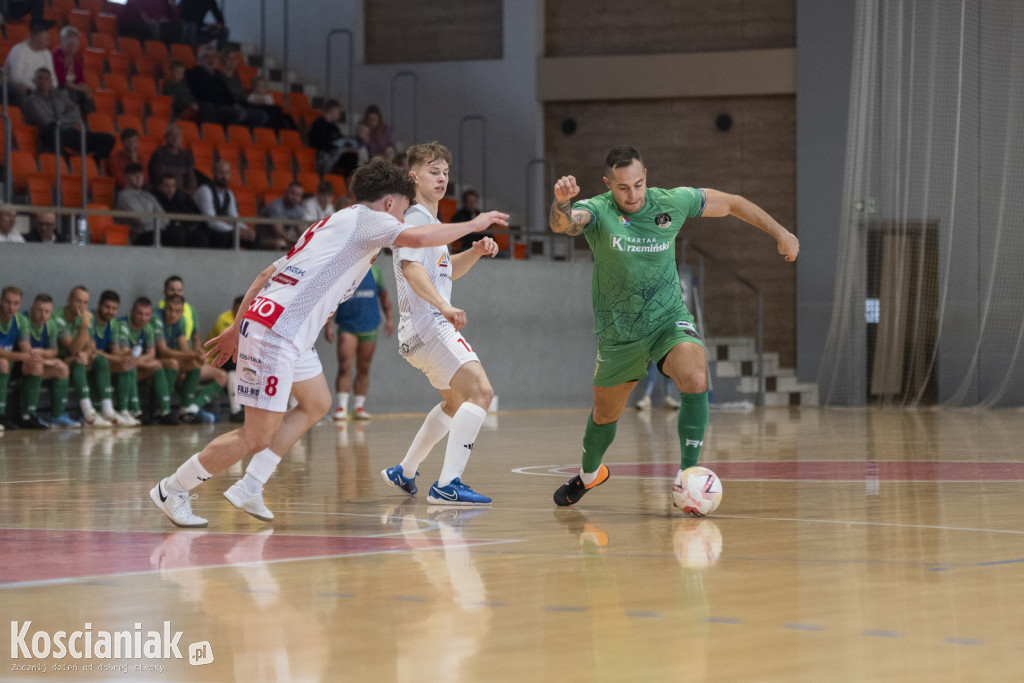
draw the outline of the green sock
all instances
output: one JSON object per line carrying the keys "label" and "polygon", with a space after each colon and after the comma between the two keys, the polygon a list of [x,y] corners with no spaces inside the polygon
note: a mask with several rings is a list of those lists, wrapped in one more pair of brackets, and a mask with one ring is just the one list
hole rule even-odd
{"label": "green sock", "polygon": [[186,407],[194,402],[199,385],[200,379],[200,368],[195,369],[187,372],[185,379],[183,380],[180,392],[181,403],[182,407]]}
{"label": "green sock", "polygon": [[92,362],[92,375],[96,390],[96,393],[100,400],[113,399],[113,388],[111,382],[111,376],[109,367],[109,363],[106,357],[102,355],[98,355]]}
{"label": "green sock", "polygon": [[685,469],[697,465],[709,421],[709,403],[707,391],[695,394],[681,393],[680,398],[681,404],[678,417],[678,429],[681,451],[681,468]]}
{"label": "green sock", "polygon": [[123,411],[128,410],[130,404],[131,394],[131,385],[134,384],[131,371],[124,371],[115,375],[117,402],[117,411]]}
{"label": "green sock", "polygon": [[129,404],[129,411],[133,414],[141,413],[141,406],[139,398],[138,383],[138,374],[137,369],[133,368],[127,372],[131,375],[131,381],[129,387],[129,393],[130,397]]}
{"label": "green sock", "polygon": [[582,465],[583,471],[589,473],[596,472],[599,468],[605,453],[615,437],[618,421],[602,425],[594,424],[592,413],[588,418],[587,426],[583,440],[583,452]]}
{"label": "green sock", "polygon": [[31,415],[36,412],[41,391],[42,379],[42,375],[24,375],[22,383],[21,406],[23,415]]}
{"label": "green sock", "polygon": [[89,384],[87,378],[87,367],[81,363],[73,362],[70,367],[70,381],[71,385],[75,390],[79,400],[90,400],[91,396]]}
{"label": "green sock", "polygon": [[55,378],[51,387],[52,415],[57,417],[65,414],[67,404],[69,381],[67,378]]}
{"label": "green sock", "polygon": [[224,388],[213,382],[202,388],[197,394],[192,402],[201,409],[211,400],[220,393],[224,391]]}
{"label": "green sock", "polygon": [[163,414],[170,411],[170,394],[168,382],[169,373],[172,374],[176,371],[158,369],[153,376],[153,390],[155,393],[160,413]]}
{"label": "green sock", "polygon": [[6,416],[6,402],[8,385],[10,376],[9,373],[0,373],[0,421]]}

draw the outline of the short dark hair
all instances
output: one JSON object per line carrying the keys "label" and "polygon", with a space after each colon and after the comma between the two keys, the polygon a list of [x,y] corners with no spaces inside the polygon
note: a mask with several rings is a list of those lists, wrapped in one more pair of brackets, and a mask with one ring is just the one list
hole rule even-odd
{"label": "short dark hair", "polygon": [[462,194],[463,202],[468,196],[473,196],[479,199],[479,193],[472,189],[466,189]]}
{"label": "short dark hair", "polygon": [[329,193],[333,195],[335,192],[335,188],[333,184],[329,181],[324,180],[317,184],[316,194],[325,194]]}
{"label": "short dark hair", "polygon": [[172,173],[164,173],[158,178],[158,182],[161,183],[165,180],[170,179],[174,180],[177,185],[177,176]]}
{"label": "short dark hair", "polygon": [[350,187],[358,203],[372,203],[387,195],[397,195],[406,197],[410,202],[415,201],[415,184],[413,180],[389,161],[384,159],[376,159],[356,170],[351,177]]}
{"label": "short dark hair", "polygon": [[294,180],[288,184],[287,189],[291,189],[292,187],[296,187],[296,186],[304,190],[304,186],[299,182]]}
{"label": "short dark hair", "polygon": [[101,294],[99,300],[99,304],[101,305],[107,301],[112,301],[120,303],[120,297],[115,291],[111,290],[104,290]]}
{"label": "short dark hair", "polygon": [[324,103],[322,111],[327,111],[334,108],[341,108],[342,106],[338,100],[334,99],[329,99]]}
{"label": "short dark hair", "polygon": [[134,137],[140,136],[137,130],[129,127],[121,131],[120,138],[122,142],[129,138]]}
{"label": "short dark hair", "polygon": [[166,296],[165,305],[175,304],[179,304],[184,305],[185,302],[184,297],[176,294]]}
{"label": "short dark hair", "polygon": [[53,301],[52,296],[46,293],[39,293],[35,298],[33,303],[52,303]]}
{"label": "short dark hair", "polygon": [[186,64],[180,60],[174,59],[169,62],[168,69],[169,70],[180,67],[184,68]]}
{"label": "short dark hair", "polygon": [[183,278],[178,275],[171,275],[165,279],[163,286],[165,292],[167,287],[171,282],[178,281],[183,283]]}
{"label": "short dark hair", "polygon": [[614,169],[631,165],[634,159],[643,163],[639,152],[634,148],[630,146],[616,146],[609,151],[605,161],[606,168],[610,169]]}
{"label": "short dark hair", "polygon": [[152,308],[152,303],[149,298],[144,296],[140,296],[133,302],[132,307],[133,309],[137,307],[142,306]]}
{"label": "short dark hair", "polygon": [[133,162],[126,165],[124,169],[124,172],[126,175],[136,173],[143,173],[144,171],[143,167],[138,163]]}

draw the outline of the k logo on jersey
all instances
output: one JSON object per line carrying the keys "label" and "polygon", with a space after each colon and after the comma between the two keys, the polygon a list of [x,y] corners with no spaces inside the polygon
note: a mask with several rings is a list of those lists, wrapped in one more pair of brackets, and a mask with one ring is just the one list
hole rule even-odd
{"label": "k logo on jersey", "polygon": [[439,268],[445,268],[449,267],[450,263],[449,255],[447,251],[444,251],[436,263]]}

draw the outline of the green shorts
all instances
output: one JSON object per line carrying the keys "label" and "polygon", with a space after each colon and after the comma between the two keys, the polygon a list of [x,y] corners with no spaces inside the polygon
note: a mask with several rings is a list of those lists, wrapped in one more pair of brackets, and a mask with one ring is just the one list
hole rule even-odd
{"label": "green shorts", "polygon": [[378,331],[375,329],[368,332],[355,332],[339,327],[339,331],[344,334],[349,334],[355,336],[360,343],[365,342],[376,342],[378,339]]}
{"label": "green shorts", "polygon": [[676,321],[667,324],[660,330],[646,338],[629,342],[621,342],[611,339],[599,339],[597,361],[593,383],[597,387],[607,388],[643,379],[647,376],[647,366],[652,359],[660,363],[677,344],[687,342],[704,346],[694,325],[692,315],[685,313]]}

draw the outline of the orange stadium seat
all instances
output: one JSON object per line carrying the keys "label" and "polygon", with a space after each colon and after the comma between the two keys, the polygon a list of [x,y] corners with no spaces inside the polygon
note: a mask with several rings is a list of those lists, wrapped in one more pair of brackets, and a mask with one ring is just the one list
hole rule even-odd
{"label": "orange stadium seat", "polygon": [[8,55],[14,44],[7,40],[0,37],[0,62],[5,62]]}
{"label": "orange stadium seat", "polygon": [[314,172],[307,172],[301,171],[296,174],[296,180],[302,185],[305,194],[315,194],[320,179],[318,174]]}
{"label": "orange stadium seat", "polygon": [[[6,23],[6,34],[7,40],[14,44],[22,42],[28,39],[30,33],[28,24],[20,23],[21,24],[10,23]],[[55,44],[51,40],[51,45]]]}
{"label": "orange stadium seat", "polygon": [[241,125],[229,125],[227,128],[227,138],[229,142],[241,146],[246,146],[251,145],[253,141],[251,133],[248,127]]}
{"label": "orange stadium seat", "polygon": [[20,108],[16,106],[10,106],[8,109],[8,115],[11,121],[11,126],[18,126],[25,125],[24,119]]}
{"label": "orange stadium seat", "polygon": [[[231,143],[226,142],[215,145],[215,149],[218,159],[228,161],[232,166],[236,170],[240,168],[239,161],[239,147]],[[237,174],[240,183],[241,174]]]}
{"label": "orange stadium seat", "polygon": [[457,210],[457,203],[455,199],[449,198],[443,198],[439,200],[438,207],[438,216],[443,223],[449,223]]}
{"label": "orange stadium seat", "polygon": [[90,12],[78,9],[73,9],[65,15],[67,19],[68,24],[78,29],[83,38],[91,33],[91,27],[92,21]]}
{"label": "orange stadium seat", "polygon": [[289,170],[287,171],[275,171],[270,174],[271,184],[271,188],[279,195],[284,191],[294,178],[293,173]]}
{"label": "orange stadium seat", "polygon": [[36,206],[50,206],[53,202],[51,181],[49,177],[38,173],[28,175],[25,181],[27,185],[30,204]]}
{"label": "orange stadium seat", "polygon": [[192,47],[186,44],[175,43],[170,45],[170,54],[171,58],[183,62],[187,68],[191,68],[197,64],[195,53]]}
{"label": "orange stadium seat", "polygon": [[296,130],[282,130],[280,133],[280,146],[292,149],[296,149],[304,146],[300,135]]}
{"label": "orange stadium seat", "polygon": [[134,68],[137,75],[155,80],[158,74],[162,73],[163,68],[146,57],[142,56],[133,61]]}
{"label": "orange stadium seat", "polygon": [[297,92],[289,93],[288,100],[288,107],[293,111],[297,111],[302,112],[311,110],[312,107],[308,97],[305,93]]}
{"label": "orange stadium seat", "polygon": [[74,0],[51,0],[50,4],[52,8],[62,16],[66,16],[76,9],[76,6]]}
{"label": "orange stadium seat", "polygon": [[35,126],[23,125],[13,126],[13,137],[19,150],[27,151],[33,153],[37,153],[38,130]]}
{"label": "orange stadium seat", "polygon": [[87,115],[87,122],[90,130],[96,132],[102,132],[112,134],[116,134],[116,130],[113,118],[105,113],[95,112]]}
{"label": "orange stadium seat", "polygon": [[171,96],[157,95],[148,98],[150,112],[152,116],[169,119],[171,118],[173,98]]}
{"label": "orange stadium seat", "polygon": [[103,82],[106,89],[119,94],[129,93],[128,79],[123,74],[113,73],[108,73],[103,75]]}
{"label": "orange stadium seat", "polygon": [[259,194],[261,207],[265,207],[283,194],[283,190],[270,189]]}
{"label": "orange stadium seat", "polygon": [[122,114],[117,117],[116,120],[118,131],[123,131],[127,128],[132,128],[141,134],[144,131],[142,118],[133,114]]}
{"label": "orange stadium seat", "polygon": [[93,21],[96,27],[97,33],[93,36],[103,34],[112,36],[116,35],[118,18],[117,15],[102,12],[92,13]]}
{"label": "orange stadium seat", "polygon": [[83,59],[83,68],[87,71],[93,71],[99,73],[103,72],[106,60],[107,50],[99,48],[87,48],[81,51]]}
{"label": "orange stadium seat", "polygon": [[132,62],[132,58],[124,53],[107,51],[105,54],[107,64],[110,72],[122,75],[127,78],[131,74]]}
{"label": "orange stadium seat", "polygon": [[197,141],[191,148],[195,161],[195,168],[212,179],[212,173],[214,158],[213,146],[208,146],[205,141]]}
{"label": "orange stadium seat", "polygon": [[[100,175],[99,169],[95,159],[87,155],[85,158],[85,173],[88,182]],[[82,164],[82,158],[78,157],[71,162],[69,175],[73,178],[76,178],[79,183],[81,182]]]}
{"label": "orange stadium seat", "polygon": [[120,97],[120,101],[121,109],[123,114],[137,116],[141,120],[145,118],[146,112],[145,113],[146,97],[128,92],[123,92]]}
{"label": "orange stadium seat", "polygon": [[11,166],[12,182],[14,191],[20,194],[24,194],[28,191],[27,178],[31,175],[39,173],[39,169],[36,160],[36,156],[33,152],[18,150],[11,150],[8,154]]}
{"label": "orange stadium seat", "polygon": [[265,175],[266,169],[266,152],[261,148],[251,145],[242,148],[242,152],[248,169],[255,171],[256,169]]}
{"label": "orange stadium seat", "polygon": [[104,236],[104,243],[110,245],[128,245],[131,227],[127,225],[112,223],[105,227]]}
{"label": "orange stadium seat", "polygon": [[[106,7],[106,0],[78,0],[78,4],[80,9],[86,10],[95,15],[104,11]],[[117,15],[111,15],[116,19]]]}
{"label": "orange stadium seat", "polygon": [[334,187],[336,196],[340,196],[346,194],[347,190],[347,186],[346,179],[341,174],[324,174],[322,180],[331,182]]}
{"label": "orange stadium seat", "polygon": [[162,66],[166,66],[169,60],[168,51],[166,46],[163,42],[155,40],[146,40],[143,45],[147,57],[152,61]]}
{"label": "orange stadium seat", "polygon": [[232,164],[232,173],[228,185],[229,189],[235,191],[246,188],[244,181],[245,180],[244,173],[238,169],[237,164]]}
{"label": "orange stadium seat", "polygon": [[61,191],[62,205],[66,207],[84,207],[86,202],[82,192],[82,187],[80,179],[71,180],[70,178],[62,178]]}
{"label": "orange stadium seat", "polygon": [[256,194],[252,189],[244,188],[233,188],[236,200],[239,217],[254,217],[258,215],[256,200]]}
{"label": "orange stadium seat", "polygon": [[261,169],[256,169],[250,168],[245,172],[246,187],[256,195],[260,195],[270,189],[266,172]]}
{"label": "orange stadium seat", "polygon": [[[156,116],[146,117],[145,122],[144,120],[147,135],[162,138],[163,135],[166,128],[169,123],[169,118],[167,118]],[[143,134],[141,130],[139,134]]]}
{"label": "orange stadium seat", "polygon": [[183,132],[184,146],[190,148],[195,144],[201,140],[199,129],[196,123],[192,121],[182,120],[178,120],[174,123],[179,126]]}
{"label": "orange stadium seat", "polygon": [[286,105],[283,93],[275,90],[276,91],[270,91],[272,97],[275,105],[283,107],[287,106]]}
{"label": "orange stadium seat", "polygon": [[[93,243],[104,243],[107,231],[114,225],[112,216],[87,216],[90,233],[90,241]],[[99,203],[94,204],[89,204],[86,208],[111,208],[108,206],[103,206]]]}
{"label": "orange stadium seat", "polygon": [[155,150],[162,145],[162,130],[160,135],[140,136],[139,145],[139,150],[140,158],[148,160]]}
{"label": "orange stadium seat", "polygon": [[[36,155],[39,163],[40,172],[52,178],[56,177],[58,165],[56,155],[52,153],[41,153]],[[61,167],[62,176],[68,174],[62,160]]]}
{"label": "orange stadium seat", "polygon": [[276,134],[273,129],[265,127],[256,127],[254,129],[256,145],[268,151],[278,146],[278,142]]}
{"label": "orange stadium seat", "polygon": [[259,74],[259,68],[250,66],[243,64],[238,65],[237,72],[243,85],[246,89],[251,89],[251,80]]}
{"label": "orange stadium seat", "polygon": [[132,59],[133,61],[143,57],[144,53],[141,44],[138,39],[122,36],[117,39],[118,51]]}
{"label": "orange stadium seat", "polygon": [[111,91],[103,89],[97,89],[93,91],[93,100],[97,112],[105,113],[113,117],[116,113],[116,104],[117,98],[115,93]]}
{"label": "orange stadium seat", "polygon": [[111,177],[102,176],[93,178],[89,183],[89,189],[94,201],[109,208],[114,205],[115,187],[115,179]]}
{"label": "orange stadium seat", "polygon": [[294,156],[300,172],[316,172],[316,149],[302,147],[293,150]]}
{"label": "orange stadium seat", "polygon": [[85,84],[92,90],[102,89],[103,85],[102,80],[102,76],[100,70],[90,70],[86,69],[83,73]]}
{"label": "orange stadium seat", "polygon": [[203,140],[212,146],[227,143],[227,139],[223,128],[220,124],[207,122],[201,124],[200,128],[202,133]]}
{"label": "orange stadium seat", "polygon": [[291,149],[282,147],[276,147],[269,150],[274,172],[280,172],[287,171],[290,175],[293,171],[292,164],[293,153]]}
{"label": "orange stadium seat", "polygon": [[142,76],[133,76],[130,80],[132,92],[145,97],[150,98],[158,95],[155,80]]}
{"label": "orange stadium seat", "polygon": [[115,32],[107,32],[99,31],[92,34],[90,38],[92,48],[104,51],[117,51],[117,45]]}

